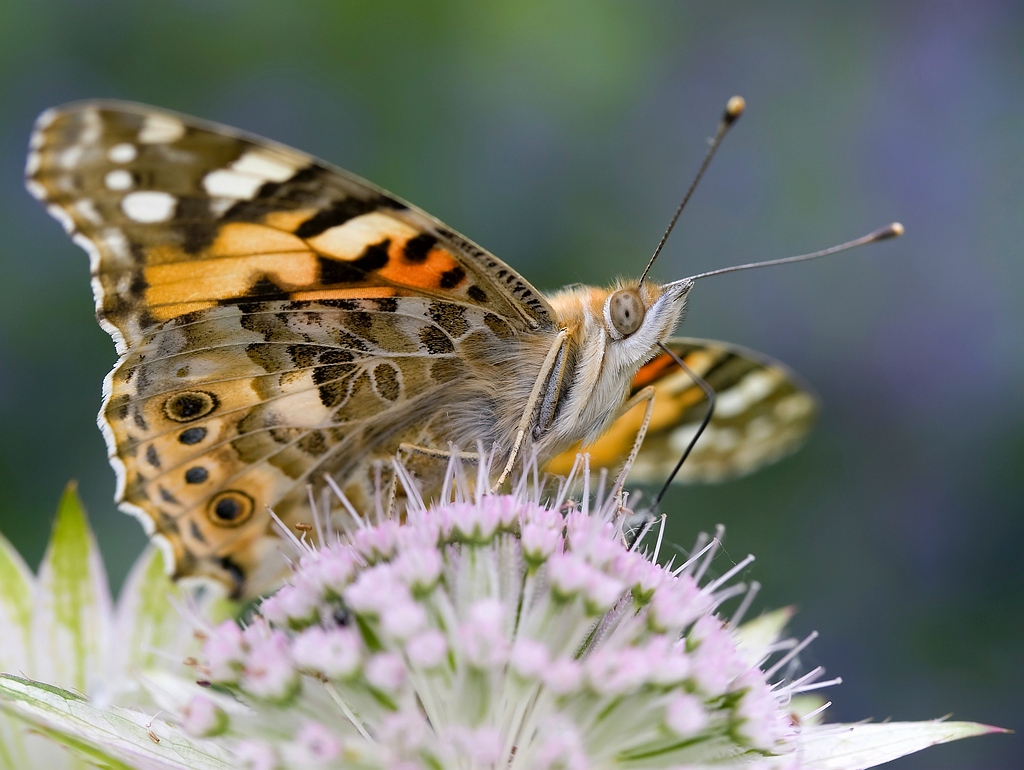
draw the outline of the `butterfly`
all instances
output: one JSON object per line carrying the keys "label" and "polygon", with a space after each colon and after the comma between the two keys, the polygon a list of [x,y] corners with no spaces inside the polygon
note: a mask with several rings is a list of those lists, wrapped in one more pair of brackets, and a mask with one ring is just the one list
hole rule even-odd
{"label": "butterfly", "polygon": [[690,441],[706,410],[704,394],[666,352],[671,349],[718,392],[718,409],[679,476],[680,481],[714,481],[743,474],[795,450],[813,422],[816,400],[792,372],[769,358],[726,343],[671,337],[685,310],[692,279],[664,284],[623,280],[608,289],[577,285],[543,295],[507,264],[422,211],[375,186],[301,152],[230,129],[144,105],[90,100],[49,110],[37,119],[27,163],[27,187],[89,255],[97,317],[115,343],[119,359],[105,381],[99,421],[117,477],[117,499],[169,553],[175,576],[217,578],[239,597],[264,589],[282,569],[270,509],[289,527],[311,523],[311,498],[331,479],[357,507],[371,507],[396,454],[422,479],[456,447],[489,446],[505,476],[518,458],[533,454],[553,472],[566,472],[580,447],[590,451],[594,467],[616,467],[634,447],[631,481],[663,480]]}

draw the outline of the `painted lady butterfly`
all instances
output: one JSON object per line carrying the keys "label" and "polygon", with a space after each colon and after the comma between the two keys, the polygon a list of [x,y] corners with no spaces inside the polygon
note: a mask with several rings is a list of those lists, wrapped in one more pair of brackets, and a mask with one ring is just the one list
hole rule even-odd
{"label": "painted lady butterfly", "polygon": [[89,254],[98,319],[115,340],[119,360],[105,382],[100,422],[118,480],[117,500],[170,549],[176,576],[213,576],[243,596],[265,587],[281,569],[268,506],[290,526],[310,522],[309,489],[322,488],[328,473],[357,505],[369,505],[385,461],[401,451],[419,477],[429,479],[451,447],[493,446],[501,465],[530,450],[556,472],[567,470],[579,446],[588,447],[596,466],[615,466],[629,453],[646,415],[650,429],[632,468],[631,481],[664,479],[706,411],[703,393],[657,344],[666,343],[718,392],[718,409],[679,477],[682,481],[717,480],[745,473],[794,450],[812,423],[816,402],[788,369],[758,354],[719,342],[671,338],[694,282],[622,282],[609,289],[575,286],[544,296],[504,263],[425,213],[374,186],[300,152],[232,130],[142,105],[84,101],[45,112],[37,121],[27,165],[27,187]]}

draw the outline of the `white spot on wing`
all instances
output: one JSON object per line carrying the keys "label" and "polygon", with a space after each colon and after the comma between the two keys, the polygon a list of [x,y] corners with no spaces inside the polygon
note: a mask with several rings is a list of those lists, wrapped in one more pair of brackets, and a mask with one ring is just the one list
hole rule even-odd
{"label": "white spot on wing", "polygon": [[226,212],[236,203],[236,199],[221,197],[214,197],[209,200],[208,205],[209,210],[214,217],[220,217]]}
{"label": "white spot on wing", "polygon": [[133,144],[127,143],[120,143],[111,147],[108,151],[107,155],[109,160],[116,163],[127,163],[133,161],[137,156],[137,149]]}
{"label": "white spot on wing", "polygon": [[128,266],[132,265],[132,260],[129,243],[123,232],[119,229],[112,227],[106,229],[99,234],[99,238],[111,258],[124,263]]}
{"label": "white spot on wing", "polygon": [[133,186],[133,178],[130,172],[123,169],[117,169],[107,173],[105,177],[105,183],[108,189],[113,190],[126,190]]}
{"label": "white spot on wing", "polygon": [[716,405],[716,415],[723,418],[733,417],[745,411],[771,393],[778,385],[782,378],[779,373],[769,369],[754,371],[748,374],[736,385],[718,394]]}
{"label": "white spot on wing", "polygon": [[207,174],[203,179],[203,186],[209,195],[217,197],[223,197],[235,199],[251,199],[266,180],[261,178],[238,173],[225,169],[219,169]]}
{"label": "white spot on wing", "polygon": [[694,437],[699,427],[699,423],[689,423],[680,426],[673,430],[669,437],[669,444],[673,454],[680,454],[687,448]]}
{"label": "white spot on wing", "polygon": [[775,413],[781,419],[787,421],[793,421],[798,420],[807,416],[814,410],[814,399],[805,393],[795,393],[777,402],[775,409]]}
{"label": "white spot on wing", "polygon": [[81,193],[76,184],[76,177],[70,174],[64,174],[51,177],[50,182],[53,188],[58,192],[66,194],[70,196],[76,196]]}
{"label": "white spot on wing", "polygon": [[[686,391],[694,387],[694,382],[690,375],[684,371],[679,371],[674,374],[667,375],[656,384],[657,389],[664,392],[669,395],[677,395]],[[691,364],[691,368],[699,373],[706,370],[706,365],[700,362],[694,363],[701,363],[701,367]]]}
{"label": "white spot on wing", "polygon": [[146,116],[138,137],[139,142],[148,144],[161,143],[171,143],[181,138],[185,132],[185,126],[180,120],[164,114],[155,113]]}
{"label": "white spot on wing", "polygon": [[35,151],[30,151],[26,159],[25,174],[28,178],[34,176],[38,171],[41,165],[41,155]]}
{"label": "white spot on wing", "polygon": [[262,178],[268,181],[282,182],[292,177],[298,169],[292,164],[277,155],[267,151],[251,150],[244,154],[231,165],[232,169],[237,172]]}
{"label": "white spot on wing", "polygon": [[101,138],[103,125],[98,110],[91,108],[83,111],[81,115],[83,126],[82,130],[78,137],[77,142],[83,145],[94,144]]}
{"label": "white spot on wing", "polygon": [[172,217],[177,201],[175,197],[165,192],[157,191],[137,191],[126,195],[121,204],[122,209],[129,218],[139,223],[154,223],[166,221]]}
{"label": "white spot on wing", "polygon": [[85,152],[84,147],[80,145],[73,145],[65,149],[58,154],[55,159],[58,166],[64,168],[70,169],[74,168],[80,164]]}
{"label": "white spot on wing", "polygon": [[416,235],[417,231],[408,225],[381,212],[371,212],[329,229],[309,240],[310,244],[320,252],[337,259],[346,260],[355,260],[360,256],[367,245],[379,243],[385,239],[389,239],[404,241]]}
{"label": "white spot on wing", "polygon": [[102,224],[103,219],[96,207],[94,201],[88,198],[84,198],[74,203],[74,208],[83,219],[94,225]]}
{"label": "white spot on wing", "polygon": [[303,372],[303,376],[290,381],[285,387],[296,388],[291,392],[286,392],[276,398],[274,405],[274,416],[280,416],[281,424],[302,428],[313,429],[330,424],[331,410],[324,406],[315,387],[310,387],[313,383],[311,374]]}
{"label": "white spot on wing", "polygon": [[770,440],[776,432],[776,426],[775,422],[765,415],[760,415],[749,422],[746,428],[746,432],[745,439],[747,443],[754,444],[764,441]]}
{"label": "white spot on wing", "polygon": [[252,150],[245,153],[227,168],[212,171],[203,178],[203,187],[211,196],[250,200],[255,196],[262,185],[268,182],[282,182],[292,177],[297,170],[295,165],[276,154],[266,150]]}
{"label": "white spot on wing", "polygon": [[735,449],[740,443],[741,438],[740,433],[737,429],[725,427],[717,430],[709,427],[710,436],[709,437],[713,449],[724,453],[729,452]]}

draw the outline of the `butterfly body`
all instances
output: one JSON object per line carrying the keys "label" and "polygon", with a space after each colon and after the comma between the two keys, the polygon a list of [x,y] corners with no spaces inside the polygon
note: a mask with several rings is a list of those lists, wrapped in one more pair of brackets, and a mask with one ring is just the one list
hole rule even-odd
{"label": "butterfly body", "polygon": [[[28,187],[89,254],[98,319],[114,339],[120,358],[105,382],[100,422],[118,478],[118,500],[169,548],[177,576],[215,576],[241,595],[266,587],[281,567],[268,506],[288,525],[310,521],[309,493],[333,478],[358,507],[369,506],[391,458],[400,453],[430,492],[440,459],[452,447],[492,447],[500,464],[533,452],[557,471],[579,446],[592,446],[597,463],[612,466],[629,450],[641,415],[621,408],[644,387],[655,388],[650,452],[642,450],[636,465],[647,477],[659,471],[700,412],[700,396],[692,382],[667,369],[656,345],[668,341],[683,312],[691,283],[621,283],[607,290],[578,285],[544,296],[503,262],[416,208],[361,180],[292,149],[141,104],[85,102],[46,112],[37,123],[27,166]],[[813,417],[814,403],[788,372],[776,363],[717,343],[698,342],[687,353],[689,365],[718,384],[731,408],[691,467],[708,480],[745,472],[796,447]]]}

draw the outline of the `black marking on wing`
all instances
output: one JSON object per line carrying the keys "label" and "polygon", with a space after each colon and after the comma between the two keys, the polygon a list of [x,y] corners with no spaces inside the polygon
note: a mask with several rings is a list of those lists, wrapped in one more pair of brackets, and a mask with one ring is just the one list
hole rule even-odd
{"label": "black marking on wing", "polygon": [[393,208],[390,200],[380,195],[366,200],[354,198],[347,198],[337,201],[330,207],[320,211],[304,222],[295,231],[295,235],[301,238],[307,239],[318,235],[333,227],[340,225],[354,218],[371,212],[381,208]]}
{"label": "black marking on wing", "polygon": [[409,263],[418,264],[424,262],[427,258],[430,251],[437,242],[437,238],[430,234],[426,233],[422,233],[408,240],[404,247],[403,252],[404,259]]}

